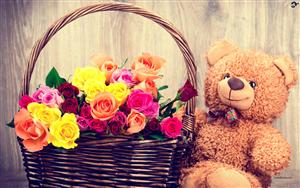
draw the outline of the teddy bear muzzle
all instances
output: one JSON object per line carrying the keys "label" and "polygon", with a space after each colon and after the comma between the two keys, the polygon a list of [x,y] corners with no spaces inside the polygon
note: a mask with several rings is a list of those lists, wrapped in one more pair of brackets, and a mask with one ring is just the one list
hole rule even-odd
{"label": "teddy bear muzzle", "polygon": [[246,80],[241,77],[237,77],[231,76],[233,77],[227,77],[220,81],[218,85],[218,94],[221,101],[223,103],[229,106],[239,110],[246,110],[250,108],[253,102],[254,98],[254,89],[250,86]]}

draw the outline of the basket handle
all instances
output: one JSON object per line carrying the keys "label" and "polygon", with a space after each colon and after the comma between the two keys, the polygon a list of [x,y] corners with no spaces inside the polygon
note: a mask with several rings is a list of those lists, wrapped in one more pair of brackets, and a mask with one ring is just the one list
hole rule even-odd
{"label": "basket handle", "polygon": [[[195,88],[197,87],[196,80],[196,68],[193,55],[192,54],[188,44],[180,32],[170,23],[164,19],[159,16],[139,7],[124,3],[100,3],[97,4],[86,6],[75,10],[64,16],[58,20],[52,25],[48,29],[44,35],[36,42],[31,52],[27,65],[23,79],[23,86],[20,93],[20,96],[28,94],[29,90],[29,85],[34,68],[37,61],[38,57],[42,50],[51,38],[62,28],[69,23],[80,17],[93,13],[101,11],[117,11],[133,13],[147,18],[155,22],[167,31],[172,37],[176,42],[182,53],[185,60],[187,70],[188,78],[192,84]],[[188,103],[186,109],[186,114],[191,117],[194,113],[195,109],[195,100],[193,97]],[[190,126],[192,126],[190,122]],[[188,128],[192,129],[192,127]],[[190,130],[188,131],[194,131]]]}

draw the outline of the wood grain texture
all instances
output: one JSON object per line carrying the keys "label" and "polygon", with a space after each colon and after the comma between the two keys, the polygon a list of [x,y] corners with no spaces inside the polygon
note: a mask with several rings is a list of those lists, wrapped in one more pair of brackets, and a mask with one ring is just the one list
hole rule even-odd
{"label": "wood grain texture", "polygon": [[[204,107],[203,98],[203,83],[206,70],[206,65],[204,55],[210,44],[215,41],[226,38],[236,43],[243,48],[254,48],[275,55],[280,55],[284,54],[290,56],[296,64],[299,74],[300,52],[300,6],[293,9],[290,5],[290,1],[158,1],[151,0],[147,1],[131,1],[126,1],[151,10],[168,19],[181,31],[186,38],[194,54],[198,68],[198,86],[201,94],[198,98],[198,107]],[[185,79],[185,68],[182,56],[175,43],[169,35],[158,26],[150,21],[135,15],[115,12],[106,12],[86,16],[72,23],[60,31],[45,48],[40,57],[32,78],[31,91],[44,79],[47,72],[54,65],[66,78],[74,71],[75,67],[89,65],[89,58],[96,53],[110,54],[116,61],[121,63],[127,58],[131,59],[142,52],[149,52],[163,57],[169,62],[162,72],[165,76],[159,83],[166,83],[172,87],[165,94],[172,96]],[[1,89],[0,105],[1,109],[0,118],[1,123],[0,130],[0,183],[3,182],[4,187],[25,187],[25,183],[19,179],[25,178],[22,169],[22,161],[14,132],[5,126],[17,109],[17,98],[26,61],[32,47],[34,43],[53,22],[70,11],[79,7],[101,1],[66,1],[18,1],[0,0],[0,71]],[[287,186],[292,187],[299,187],[300,155],[300,93],[298,84],[291,92],[288,106],[281,118],[276,121],[275,126],[281,130],[293,148],[293,155],[290,168],[280,176],[286,178],[275,179],[273,187]]]}

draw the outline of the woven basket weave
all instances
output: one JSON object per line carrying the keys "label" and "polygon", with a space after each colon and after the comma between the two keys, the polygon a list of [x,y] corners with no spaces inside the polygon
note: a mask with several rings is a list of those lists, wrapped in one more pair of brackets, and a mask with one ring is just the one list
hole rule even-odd
{"label": "woven basket weave", "polygon": [[[22,144],[21,139],[18,140],[21,148],[25,169],[29,183],[29,187],[177,187],[179,174],[182,163],[183,156],[189,146],[189,142],[192,136],[194,122],[195,98],[188,102],[186,109],[186,114],[183,118],[184,131],[184,135],[177,139],[171,139],[163,141],[153,140],[137,140],[128,136],[119,136],[115,137],[105,136],[82,135],[77,141],[78,147],[71,150],[64,150],[58,149],[52,146],[48,146],[41,151],[33,153],[27,151]],[[121,3],[102,3],[80,8],[66,15],[54,23],[36,43],[32,50],[25,72],[23,80],[23,86],[19,96],[28,94],[31,76],[40,53],[49,40],[63,27],[74,20],[82,16],[92,13],[102,11],[119,11],[133,13],[143,16],[157,23],[169,33],[176,42],[182,53],[185,60],[188,77],[194,87],[196,87],[196,69],[193,56],[186,41],[174,26],[159,16],[143,9],[129,4]]]}

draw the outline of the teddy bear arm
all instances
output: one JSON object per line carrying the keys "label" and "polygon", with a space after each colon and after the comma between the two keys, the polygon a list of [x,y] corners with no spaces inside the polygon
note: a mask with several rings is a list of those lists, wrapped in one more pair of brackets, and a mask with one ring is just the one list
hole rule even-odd
{"label": "teddy bear arm", "polygon": [[200,161],[193,166],[187,169],[183,169],[180,181],[180,187],[185,188],[213,187],[215,188],[234,187],[244,187],[242,188],[251,187],[260,188],[262,186],[258,179],[253,175],[247,172],[245,172],[225,163],[210,161]]}
{"label": "teddy bear arm", "polygon": [[260,137],[255,140],[252,151],[252,164],[254,168],[268,175],[273,175],[277,174],[286,167],[287,167],[290,160],[291,152],[291,148],[287,141],[284,138],[280,132],[274,128],[269,127],[262,130],[263,132]]}
{"label": "teddy bear arm", "polygon": [[207,114],[205,110],[200,108],[197,108],[195,112],[195,121],[194,130],[196,134],[199,132],[199,128],[204,124],[207,122]]}

